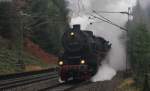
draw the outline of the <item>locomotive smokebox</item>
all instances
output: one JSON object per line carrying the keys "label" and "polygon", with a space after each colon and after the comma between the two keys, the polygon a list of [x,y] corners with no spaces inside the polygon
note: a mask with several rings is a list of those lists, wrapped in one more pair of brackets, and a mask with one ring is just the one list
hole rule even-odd
{"label": "locomotive smokebox", "polygon": [[80,24],[77,24],[73,25],[73,30],[80,30],[81,28]]}
{"label": "locomotive smokebox", "polygon": [[74,27],[72,28],[67,31],[65,31],[65,32],[62,39],[63,46],[65,50],[66,51],[71,53],[75,52],[79,52],[82,51],[82,50],[84,46],[85,45],[86,45],[84,41],[85,41],[85,36],[83,32],[81,30],[80,24],[76,24],[72,26]]}

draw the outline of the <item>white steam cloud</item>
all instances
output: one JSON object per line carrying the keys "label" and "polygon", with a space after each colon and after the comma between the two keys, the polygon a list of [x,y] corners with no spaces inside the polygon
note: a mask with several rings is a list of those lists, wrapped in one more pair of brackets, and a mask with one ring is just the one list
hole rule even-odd
{"label": "white steam cloud", "polygon": [[[98,11],[96,12],[105,11],[128,11],[128,7],[134,5],[136,0],[66,0],[69,2],[69,6],[68,7],[70,10],[70,14],[71,20],[70,25],[77,24],[81,24],[81,28],[83,29],[92,30],[96,36],[100,36],[104,38],[112,43],[112,47],[106,59],[103,60],[102,64],[103,65],[99,67],[99,71],[97,73],[92,79],[93,82],[99,81],[110,80],[116,75],[116,71],[120,70],[124,70],[126,67],[126,53],[125,49],[126,49],[125,43],[126,37],[125,38],[126,32],[114,26],[98,20],[95,20],[95,22],[100,22],[98,23],[94,23],[91,25],[90,26],[90,22],[94,22],[90,20],[89,19],[90,14],[94,14],[92,12],[92,10]],[[114,14],[100,14],[110,19],[117,24],[123,27],[126,23],[128,18],[127,15],[119,14],[120,13]]]}
{"label": "white steam cloud", "polygon": [[103,64],[103,65],[99,67],[99,71],[98,72],[92,79],[93,82],[100,81],[110,80],[116,75],[116,71],[107,64]]}
{"label": "white steam cloud", "polygon": [[90,23],[89,17],[85,15],[81,15],[83,16],[79,16],[77,17],[71,18],[70,26],[71,24],[71,26],[75,24],[81,24],[81,29],[86,29],[87,25],[91,24]]}
{"label": "white steam cloud", "polygon": [[70,9],[70,16],[73,17],[77,17],[81,15],[84,15],[86,11],[87,12],[90,10],[91,6],[91,1],[93,0],[67,0],[65,1],[69,2],[68,8]]}

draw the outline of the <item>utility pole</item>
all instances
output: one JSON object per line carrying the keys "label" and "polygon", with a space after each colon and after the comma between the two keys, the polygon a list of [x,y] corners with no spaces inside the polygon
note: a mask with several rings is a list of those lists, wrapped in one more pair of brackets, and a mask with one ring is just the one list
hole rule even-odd
{"label": "utility pole", "polygon": [[23,48],[24,44],[23,46],[24,42],[23,44],[24,40],[23,42],[24,38],[23,40],[24,32],[23,34],[24,30],[24,22],[23,24],[24,19],[23,15],[19,12],[19,21],[20,25],[19,23],[20,27],[18,35],[18,41],[19,39],[18,43],[19,41],[18,46],[18,58],[17,67],[18,65],[21,70],[17,70],[20,71],[24,70],[25,66],[23,60]]}
{"label": "utility pole", "polygon": [[[127,46],[128,40],[128,32],[127,30],[127,34],[126,37],[127,35],[126,46],[126,70],[125,77],[128,77],[129,76],[128,67],[128,58],[129,60],[128,55],[128,44]],[[131,11],[131,7],[128,7],[128,15],[127,28],[129,31],[130,23],[130,19]]]}
{"label": "utility pole", "polygon": [[[17,31],[17,37],[16,35],[17,39],[16,37],[17,42],[17,46],[15,47],[19,47],[17,49],[18,59],[16,65],[21,69],[18,70],[17,68],[17,71],[22,72],[25,68],[25,66],[23,58],[23,54],[24,40],[24,30],[26,27],[24,25],[25,17],[44,17],[49,18],[46,16],[40,16],[34,15],[34,16],[27,14],[20,10],[19,12],[18,10],[19,14],[18,12],[18,16],[17,20],[18,18],[17,24],[19,25],[19,29],[18,30],[20,31]],[[37,26],[36,27],[40,26],[41,25],[46,23],[42,23]]]}
{"label": "utility pole", "polygon": [[128,7],[128,23],[130,21],[131,9],[131,7]]}

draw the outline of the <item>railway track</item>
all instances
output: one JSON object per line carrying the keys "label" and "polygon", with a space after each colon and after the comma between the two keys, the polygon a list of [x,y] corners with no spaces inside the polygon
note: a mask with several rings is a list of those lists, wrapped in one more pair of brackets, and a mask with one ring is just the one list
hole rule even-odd
{"label": "railway track", "polygon": [[55,86],[50,86],[50,87],[39,90],[40,91],[72,91],[72,90],[84,85],[90,84],[92,82],[88,81],[86,81],[79,83],[69,82],[65,84],[64,83],[60,84],[62,83],[58,84],[54,85]]}
{"label": "railway track", "polygon": [[58,82],[57,80],[58,78],[58,73],[56,69],[47,69],[45,70],[37,71],[27,72],[14,74],[2,75],[0,77],[0,91],[37,91],[41,89],[47,88],[48,86],[52,86],[59,83]]}
{"label": "railway track", "polygon": [[59,83],[58,80],[58,73],[57,69],[45,69],[47,70],[36,71],[20,73],[15,74],[1,75],[0,78],[0,91],[70,91],[83,85],[89,84],[90,82],[91,81],[86,81],[79,83],[71,82],[65,83],[67,84],[61,83]]}
{"label": "railway track", "polygon": [[50,87],[39,90],[40,91],[63,91],[67,89],[72,87],[72,85],[62,84],[60,83],[53,86],[50,86]]}

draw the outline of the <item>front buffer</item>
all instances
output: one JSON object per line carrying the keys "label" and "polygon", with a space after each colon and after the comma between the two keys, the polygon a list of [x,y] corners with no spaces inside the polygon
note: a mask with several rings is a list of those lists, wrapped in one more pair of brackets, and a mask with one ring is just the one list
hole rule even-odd
{"label": "front buffer", "polygon": [[75,80],[73,81],[78,80],[79,81],[86,80],[90,79],[91,75],[92,77],[91,70],[89,70],[87,65],[64,65],[60,67],[60,72],[59,73],[61,80],[67,82],[68,81],[70,81],[73,80],[71,81]]}

